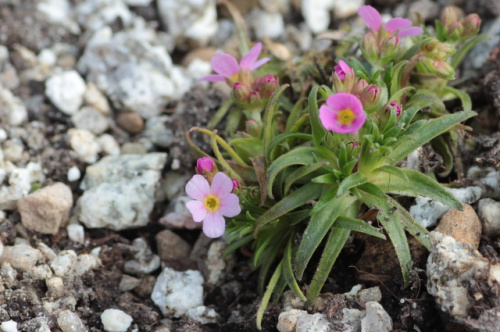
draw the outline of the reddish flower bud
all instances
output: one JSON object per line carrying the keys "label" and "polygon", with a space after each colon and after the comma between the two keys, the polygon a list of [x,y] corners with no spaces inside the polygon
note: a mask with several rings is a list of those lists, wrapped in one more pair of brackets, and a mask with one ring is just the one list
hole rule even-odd
{"label": "reddish flower bud", "polygon": [[433,60],[432,65],[434,68],[434,73],[441,78],[448,80],[451,80],[455,78],[455,71],[453,67],[449,64],[443,61],[434,61]]}
{"label": "reddish flower bud", "polygon": [[235,189],[239,189],[240,187],[239,182],[235,179],[231,179],[233,184],[233,190],[232,190],[234,193]]}
{"label": "reddish flower bud", "polygon": [[270,98],[275,91],[279,88],[279,79],[276,77],[272,75],[265,75],[265,76],[257,78],[254,83],[253,85],[253,89],[259,93],[260,97],[261,98],[266,100]]}
{"label": "reddish flower bud", "polygon": [[233,93],[234,97],[238,102],[243,103],[248,103],[252,90],[249,86],[244,83],[240,82],[236,82],[233,86]]}
{"label": "reddish flower bud", "polygon": [[379,57],[380,51],[378,44],[376,35],[372,32],[367,32],[363,37],[361,41],[360,47],[363,54],[366,59],[371,63],[375,63],[377,62]]}
{"label": "reddish flower bud", "polygon": [[393,59],[396,55],[398,51],[399,45],[399,38],[393,35],[390,35],[385,38],[382,43],[381,48],[380,59],[379,64],[381,65],[385,65],[392,61]]}
{"label": "reddish flower bud", "polygon": [[369,84],[368,83],[365,79],[360,79],[354,85],[352,90],[351,93],[359,97],[360,97],[362,93]]}
{"label": "reddish flower bud", "polygon": [[453,23],[458,21],[463,17],[463,13],[461,9],[457,7],[453,6],[448,6],[443,9],[441,16],[441,21],[442,25],[446,28]]}
{"label": "reddish flower bud", "polygon": [[250,93],[249,99],[249,103],[252,104],[261,103],[262,101],[262,99],[259,92],[254,90]]}
{"label": "reddish flower bud", "polygon": [[391,109],[394,109],[397,116],[399,116],[401,113],[402,109],[401,105],[393,101],[391,101],[385,111],[387,113],[388,111],[389,113]]}
{"label": "reddish flower bud", "polygon": [[461,22],[454,22],[447,26],[447,30],[448,38],[450,41],[455,42],[460,40],[463,34],[464,28]]}
{"label": "reddish flower bud", "polygon": [[463,25],[464,29],[463,34],[464,37],[468,37],[476,35],[479,31],[481,26],[481,20],[477,14],[468,14],[463,21]]}
{"label": "reddish flower bud", "polygon": [[214,170],[215,163],[214,162],[210,157],[201,157],[203,158],[199,158],[197,161],[196,169],[199,174],[204,175],[204,171],[211,172]]}

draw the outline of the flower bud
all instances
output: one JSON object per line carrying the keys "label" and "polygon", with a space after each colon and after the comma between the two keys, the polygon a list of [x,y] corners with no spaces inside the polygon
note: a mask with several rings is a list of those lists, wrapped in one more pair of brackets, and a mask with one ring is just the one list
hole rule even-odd
{"label": "flower bud", "polygon": [[232,180],[233,188],[232,192],[236,191],[235,190],[240,188],[239,182],[235,179],[230,179]]}
{"label": "flower bud", "polygon": [[358,97],[360,97],[362,93],[369,84],[368,83],[365,79],[360,79],[354,85],[352,90],[350,92]]}
{"label": "flower bud", "polygon": [[449,25],[448,24],[447,30],[448,40],[455,42],[459,41],[461,38],[464,30],[463,26],[461,22],[454,22]]}
{"label": "flower bud", "polygon": [[213,160],[209,157],[201,157],[203,158],[199,158],[197,161],[196,169],[199,174],[204,175],[204,173],[205,171],[209,173],[213,171],[214,169],[215,164]]}
{"label": "flower bud", "polygon": [[468,14],[463,21],[463,25],[464,29],[463,33],[463,37],[468,37],[476,35],[479,31],[481,26],[481,20],[477,14]]}
{"label": "flower bud", "polygon": [[361,94],[360,99],[363,105],[365,112],[369,114],[376,109],[380,99],[380,89],[375,85],[371,84],[365,88]]}
{"label": "flower bud", "polygon": [[249,99],[249,103],[252,104],[257,104],[262,102],[262,99],[258,91],[253,90],[250,94]]}
{"label": "flower bud", "polygon": [[439,41],[435,38],[434,37],[423,43],[421,47],[421,50],[425,56],[432,58],[438,53],[438,49]]}
{"label": "flower bud", "polygon": [[265,76],[257,78],[254,83],[253,86],[254,90],[258,92],[261,98],[265,100],[269,99],[272,95],[279,87],[279,79],[276,77],[272,75],[265,75]]}
{"label": "flower bud", "polygon": [[453,67],[449,64],[443,61],[434,61],[433,60],[432,65],[434,68],[434,73],[439,77],[447,80],[451,80],[455,78],[455,71]]}
{"label": "flower bud", "polygon": [[382,43],[381,47],[380,60],[379,64],[381,65],[385,65],[389,63],[396,55],[398,51],[399,42],[399,38],[393,35],[390,35],[385,38]]}
{"label": "flower bud", "polygon": [[446,28],[453,23],[454,23],[460,20],[463,16],[463,14],[460,8],[453,6],[448,6],[443,9],[441,16],[441,21],[442,25]]}
{"label": "flower bud", "polygon": [[334,66],[333,83],[335,87],[337,92],[349,91],[353,88],[354,80],[355,76],[353,71],[344,61],[340,60],[338,65]]}
{"label": "flower bud", "polygon": [[252,90],[249,86],[244,83],[240,82],[236,82],[233,86],[233,93],[234,97],[238,102],[243,103],[248,103]]}
{"label": "flower bud", "polygon": [[373,64],[377,62],[379,57],[379,48],[376,35],[372,32],[367,32],[363,37],[361,41],[360,47],[363,54],[367,61]]}
{"label": "flower bud", "polygon": [[385,113],[387,113],[391,111],[392,109],[395,110],[396,115],[399,116],[401,113],[402,109],[401,105],[393,101],[391,101],[385,111]]}
{"label": "flower bud", "polygon": [[248,119],[245,124],[246,132],[250,135],[255,137],[259,137],[261,130],[261,126],[253,119]]}

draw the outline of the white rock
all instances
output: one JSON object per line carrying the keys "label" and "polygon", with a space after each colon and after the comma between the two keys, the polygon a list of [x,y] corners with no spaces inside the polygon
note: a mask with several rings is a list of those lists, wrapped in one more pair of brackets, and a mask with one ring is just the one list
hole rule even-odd
{"label": "white rock", "polygon": [[304,315],[308,315],[308,313],[303,310],[291,309],[287,311],[285,311],[280,313],[278,319],[277,330],[281,332],[295,332],[298,319],[302,316]]}
{"label": "white rock", "polygon": [[[451,208],[450,207],[426,197],[418,196],[415,201],[415,205],[411,206],[409,211],[413,218],[423,226],[426,227],[430,227],[435,226],[438,219]],[[452,194],[462,203],[471,204],[479,200],[483,192],[482,187],[473,186],[469,187],[456,189],[452,188],[446,188],[446,190]]]}
{"label": "white rock", "polygon": [[206,264],[207,272],[207,285],[212,286],[220,285],[224,280],[226,275],[226,271],[231,270],[231,266],[234,265],[235,259],[233,255],[229,255],[224,258],[223,252],[227,247],[227,243],[220,240],[216,240],[210,244],[207,254]]}
{"label": "white rock", "polygon": [[13,138],[15,139],[10,139],[5,141],[3,144],[3,159],[7,161],[17,162],[23,159],[24,146],[21,140],[17,138]]}
{"label": "white rock", "polygon": [[65,250],[60,252],[56,258],[50,263],[50,265],[55,275],[61,277],[65,277],[71,275],[74,271],[77,261],[78,255],[72,250]]}
{"label": "white rock", "polygon": [[18,331],[17,326],[17,322],[10,320],[11,321],[2,322],[0,325],[0,329],[4,332],[16,332]]}
{"label": "white rock", "polygon": [[161,261],[160,257],[158,255],[154,255],[151,250],[146,241],[142,238],[138,238],[133,241],[133,248],[136,252],[134,259],[126,262],[123,268],[123,270],[127,273],[135,275],[141,275],[148,274],[154,271],[160,267]]}
{"label": "white rock", "polygon": [[71,224],[67,226],[68,237],[73,241],[79,243],[83,243],[85,239],[85,231],[83,226],[78,224]]}
{"label": "white rock", "polygon": [[284,34],[285,30],[285,26],[284,22],[283,17],[279,12],[271,12],[264,11],[256,7],[252,11],[250,15],[250,23],[253,28],[258,39],[262,39],[264,37],[272,38],[275,39],[280,37]]}
{"label": "white rock", "polygon": [[198,307],[203,305],[203,277],[199,271],[189,270],[182,272],[178,272],[170,268],[165,268],[158,277],[152,293],[151,298],[156,305],[161,311],[164,317],[173,317],[178,318],[182,315],[187,314],[189,309]]}
{"label": "white rock", "polygon": [[484,196],[495,199],[500,199],[500,172],[494,168],[490,167],[484,168],[480,168],[476,166],[472,166],[468,171],[467,176],[469,178],[477,179],[479,185],[483,187]]}
{"label": "white rock", "polygon": [[82,254],[78,256],[76,263],[74,267],[74,275],[79,276],[80,276],[93,269],[95,269],[101,265],[101,263],[100,259],[93,255],[89,254]]}
{"label": "white rock", "polygon": [[469,289],[466,286],[471,285],[471,281],[475,281],[476,276],[486,274],[489,267],[489,262],[476,250],[468,244],[460,242],[449,236],[433,231],[430,235],[432,249],[427,262],[427,274],[428,278],[427,287],[429,293],[435,297],[437,303],[441,310],[454,316],[466,318],[469,314],[469,311],[472,305],[468,298]]}
{"label": "white rock", "polygon": [[87,168],[85,178],[82,184],[83,194],[77,202],[77,214],[80,221],[89,228],[98,228],[105,227],[116,230],[120,230],[145,226],[149,220],[149,215],[153,208],[155,200],[155,192],[159,184],[162,169],[166,161],[166,153],[152,153],[143,155],[106,156],[97,163]]}
{"label": "white rock", "polygon": [[200,322],[202,324],[209,324],[216,323],[219,317],[219,316],[215,311],[214,309],[205,307],[206,306],[199,306],[195,308],[190,308],[187,313],[188,316],[196,321]]}
{"label": "white rock", "polygon": [[330,323],[325,315],[320,313],[317,313],[312,315],[308,314],[299,316],[297,320],[296,332],[328,332],[332,331],[332,327]]}
{"label": "white rock", "polygon": [[371,300],[370,302],[365,303],[366,309],[366,315],[361,321],[361,332],[388,332],[392,331],[393,326],[392,319],[380,304]]}
{"label": "white rock", "polygon": [[125,332],[130,326],[133,320],[131,316],[124,312],[120,310],[116,309],[106,309],[101,315],[101,321],[104,327],[104,330],[112,332]]}
{"label": "white rock", "polygon": [[286,311],[293,309],[304,309],[306,306],[306,302],[298,297],[293,291],[289,290],[283,293],[283,310]]}
{"label": "white rock", "polygon": [[87,331],[87,329],[77,314],[69,310],[64,310],[58,313],[57,322],[60,329],[64,332],[80,332]]}
{"label": "white rock", "polygon": [[46,285],[48,290],[48,295],[49,297],[58,298],[62,297],[64,295],[65,289],[63,279],[60,277],[52,277],[45,280]]}
{"label": "white rock", "polygon": [[61,74],[57,74],[48,79],[46,82],[45,94],[57,108],[66,114],[71,115],[78,111],[83,101],[83,96],[85,92],[86,88],[85,82],[79,74],[75,71],[68,71]]}
{"label": "white rock", "polygon": [[480,218],[482,225],[484,234],[490,236],[498,236],[500,233],[500,202],[495,201],[489,198],[485,198],[480,200],[478,206],[478,214]]}
{"label": "white rock", "polygon": [[118,19],[127,28],[132,22],[134,16],[122,0],[87,0],[79,3],[76,7],[76,13],[78,22],[88,30],[96,30],[110,24]]}
{"label": "white rock", "polygon": [[96,135],[100,135],[107,130],[109,126],[108,119],[99,111],[93,107],[89,106],[85,106],[72,115],[71,119],[76,128],[81,129],[87,130],[91,132]]}
{"label": "white rock", "polygon": [[68,137],[69,143],[72,149],[77,155],[80,160],[87,163],[93,163],[97,161],[98,155],[101,151],[101,148],[97,141],[95,136],[90,131],[81,129],[76,129],[72,128],[68,130]]}
{"label": "white rock", "polygon": [[0,210],[11,210],[16,209],[17,205],[17,201],[22,197],[26,196],[31,189],[31,184],[32,180],[31,173],[27,168],[16,168],[10,169],[0,168],[0,179],[4,179],[8,175],[8,185],[0,186]]}
{"label": "white rock", "polygon": [[0,86],[0,105],[2,105],[0,108],[0,118],[7,123],[12,126],[18,126],[22,124],[27,118],[27,112],[26,108],[21,99],[13,95],[11,91]]}
{"label": "white rock", "polygon": [[40,250],[40,251],[45,259],[50,262],[54,260],[57,256],[53,249],[49,247],[45,244],[41,242],[37,245],[37,249]]}
{"label": "white rock", "polygon": [[33,267],[27,272],[32,279],[37,280],[45,280],[52,277],[52,271],[48,265],[46,264],[41,264]]}
{"label": "white rock", "polygon": [[153,1],[151,0],[124,0],[125,4],[127,4],[129,6],[147,6]]}
{"label": "white rock", "polygon": [[6,129],[0,128],[0,142],[2,142],[6,140],[8,136],[6,131],[4,130]]}
{"label": "white rock", "polygon": [[0,274],[2,280],[5,285],[11,285],[15,282],[17,281],[17,276],[18,274],[16,270],[12,267],[10,263],[6,262],[7,263],[1,263]]}
{"label": "white rock", "polygon": [[330,23],[331,12],[335,5],[336,0],[301,0],[301,6],[302,14],[308,26],[312,32],[317,34],[326,31]]}
{"label": "white rock", "polygon": [[163,23],[171,35],[177,40],[177,44],[186,39],[197,42],[199,46],[207,44],[211,38],[215,35],[218,27],[217,23],[216,0],[158,0],[158,10]]}
{"label": "white rock", "polygon": [[49,49],[44,49],[42,50],[41,50],[37,57],[38,62],[42,65],[49,67],[52,67],[56,65],[57,60],[57,56],[55,52],[53,50]]}
{"label": "white rock", "polygon": [[40,251],[27,245],[21,244],[20,245],[10,246],[5,246],[3,252],[2,256],[0,258],[0,264],[8,263],[14,268],[20,271],[25,272],[34,267],[38,260],[42,258],[42,255]]}
{"label": "white rock", "polygon": [[37,11],[41,12],[48,18],[50,22],[61,25],[69,29],[70,32],[74,34],[80,34],[80,29],[78,25],[72,18],[72,10],[70,1],[66,0],[42,0],[37,3]]}
{"label": "white rock", "polygon": [[93,107],[106,116],[110,115],[111,111],[109,104],[106,98],[93,82],[89,82],[87,85],[87,88],[84,94],[84,101],[88,104]]}
{"label": "white rock", "polygon": [[0,44],[0,85],[7,89],[16,89],[19,85],[20,81],[15,67],[10,63],[9,58],[10,60],[8,48]]}
{"label": "white rock", "polygon": [[120,147],[118,143],[112,135],[108,134],[104,134],[97,138],[97,140],[104,154],[109,155],[115,156],[120,154]]}
{"label": "white rock", "polygon": [[69,182],[73,182],[79,180],[81,176],[81,173],[78,167],[76,166],[72,166],[72,167],[68,169],[67,176],[67,178]]}
{"label": "white rock", "polygon": [[335,17],[338,18],[346,18],[357,14],[358,9],[363,5],[364,5],[365,1],[363,0],[351,0],[347,1],[335,1],[335,3],[333,7],[335,12]]}

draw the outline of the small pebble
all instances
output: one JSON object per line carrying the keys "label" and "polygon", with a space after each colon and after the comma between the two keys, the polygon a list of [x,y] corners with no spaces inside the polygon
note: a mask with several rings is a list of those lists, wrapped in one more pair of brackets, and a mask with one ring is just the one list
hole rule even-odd
{"label": "small pebble", "polygon": [[476,249],[478,248],[482,231],[481,223],[474,209],[469,204],[463,204],[464,209],[461,211],[455,209],[451,209],[444,214],[439,224],[434,231],[436,231],[454,238],[455,240],[469,244]]}
{"label": "small pebble", "polygon": [[81,177],[81,173],[78,167],[76,166],[72,166],[72,167],[68,169],[67,176],[67,178],[69,182],[73,182],[79,180]]}
{"label": "small pebble", "polygon": [[498,236],[500,233],[500,203],[494,200],[489,198],[479,200],[478,210],[479,216],[482,223],[483,229],[484,234],[490,236]]}
{"label": "small pebble", "polygon": [[48,294],[47,295],[56,299],[62,297],[64,294],[65,289],[63,281],[64,280],[60,277],[56,277],[56,276],[45,280],[46,285],[48,290]]}
{"label": "small pebble", "polygon": [[9,321],[8,321],[1,323],[0,328],[3,332],[16,332],[18,331],[17,326],[17,322],[11,320]]}
{"label": "small pebble", "polygon": [[131,134],[136,134],[140,132],[141,132],[144,127],[144,122],[142,118],[139,114],[129,112],[131,113],[120,113],[117,117],[116,121],[118,125],[119,126],[126,131]]}
{"label": "small pebble", "polygon": [[71,224],[67,226],[68,237],[73,241],[79,243],[83,243],[85,238],[85,233],[84,228],[82,225],[76,224]]}
{"label": "small pebble", "polygon": [[58,314],[57,321],[59,328],[64,332],[80,332],[87,331],[87,329],[77,314],[69,310],[63,310]]}
{"label": "small pebble", "polygon": [[101,315],[101,320],[104,327],[104,330],[112,332],[122,332],[127,331],[131,324],[133,320],[131,316],[120,310],[116,309],[106,309]]}

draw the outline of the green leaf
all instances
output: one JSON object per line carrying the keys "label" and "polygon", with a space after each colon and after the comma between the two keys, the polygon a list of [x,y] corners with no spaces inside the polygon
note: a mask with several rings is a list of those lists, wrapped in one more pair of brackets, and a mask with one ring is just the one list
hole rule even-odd
{"label": "green leaf", "polygon": [[[274,124],[275,114],[277,110],[279,105],[277,102],[279,97],[289,85],[283,85],[277,90],[273,93],[267,104],[266,108],[264,112],[263,147],[264,147],[263,151],[268,151],[270,143],[274,137],[276,129],[276,127]],[[269,165],[270,161],[267,159],[265,159],[266,164]]]}
{"label": "green leaf", "polygon": [[401,268],[405,285],[409,283],[408,273],[411,263],[411,257],[407,238],[401,223],[396,214],[393,213],[393,206],[389,202],[388,196],[387,196],[375,185],[367,183],[359,187],[359,192],[361,196],[361,201],[371,209],[375,209],[379,211],[377,218],[387,232],[396,252]]}
{"label": "green leaf", "polygon": [[327,184],[336,183],[338,180],[337,176],[331,173],[327,173],[329,174],[324,174],[316,177],[311,180],[312,182],[316,183],[320,183]]}
{"label": "green leaf", "polygon": [[278,135],[272,140],[267,148],[266,155],[267,155],[267,159],[270,160],[272,150],[279,145],[279,144],[288,139],[291,138],[301,139],[309,141],[313,138],[310,134],[301,133],[287,132]]}
{"label": "green leaf", "polygon": [[350,189],[358,186],[362,184],[367,182],[366,176],[359,172],[350,175],[341,182],[338,189],[337,193],[337,197],[342,195]]}
{"label": "green leaf", "polygon": [[453,94],[460,99],[462,103],[462,107],[464,111],[471,111],[472,109],[472,104],[470,96],[465,91],[448,86],[445,86],[441,89],[446,93],[451,93]]}
{"label": "green leaf", "polygon": [[283,215],[303,205],[307,202],[318,198],[320,194],[321,190],[321,184],[309,183],[301,187],[282,199],[274,205],[258,218],[255,224],[254,238],[258,235],[260,229],[270,222],[277,219]]}
{"label": "green leaf", "polygon": [[230,145],[233,146],[235,150],[238,154],[244,161],[248,163],[251,157],[252,158],[262,154],[263,148],[261,140],[255,137],[245,137],[243,138],[236,138],[230,141]]}
{"label": "green leaf", "polygon": [[343,216],[339,216],[335,222],[335,227],[345,229],[349,229],[349,230],[367,234],[385,240],[386,238],[384,234],[380,232],[374,227],[370,225],[364,221],[359,219]]}
{"label": "green leaf", "polygon": [[378,172],[386,173],[392,175],[394,175],[402,179],[403,180],[408,181],[408,179],[407,175],[403,172],[402,173],[401,168],[389,165],[385,165],[374,170],[374,173],[380,173]]}
{"label": "green leaf", "polygon": [[322,187],[322,191],[321,197],[314,207],[313,208],[311,212],[311,215],[315,214],[318,212],[335,197],[336,194],[338,189],[338,184],[333,184],[335,185],[326,185]]}
{"label": "green leaf", "polygon": [[308,305],[312,305],[318,296],[327,278],[331,271],[332,267],[350,235],[350,230],[336,227],[332,227],[330,234],[312,281],[307,294]]}
{"label": "green leaf", "polygon": [[440,177],[444,177],[448,176],[451,172],[453,168],[453,156],[449,146],[448,145],[442,135],[435,138],[431,141],[432,147],[443,159],[444,167],[445,167],[444,171],[440,172],[439,175]]}
{"label": "green leaf", "polygon": [[473,37],[467,41],[463,44],[461,46],[457,51],[452,58],[451,62],[451,66],[454,68],[458,68],[457,67],[471,49],[479,42],[490,38],[486,35],[482,34]]}
{"label": "green leaf", "polygon": [[321,143],[326,133],[325,129],[322,125],[319,118],[319,113],[317,101],[317,96],[319,87],[315,86],[312,89],[309,95],[308,105],[309,109],[311,127],[314,145],[317,147],[321,146]]}
{"label": "green leaf", "polygon": [[352,204],[356,201],[356,198],[347,193],[342,196],[332,199],[319,211],[311,216],[311,219],[303,235],[296,257],[296,275],[300,280],[313,254],[318,247],[337,218]]}
{"label": "green leaf", "polygon": [[283,264],[282,260],[278,265],[270,280],[265,292],[263,295],[256,317],[257,327],[260,331],[262,327],[261,325],[264,313],[276,285],[277,284],[282,272],[282,262]]}
{"label": "green leaf", "polygon": [[393,165],[402,160],[412,152],[435,137],[447,131],[462,121],[463,121],[476,115],[476,113],[471,111],[462,111],[454,114],[446,115],[436,119],[428,121],[425,125],[414,131],[411,136],[409,135],[403,135],[388,156],[386,160]]}
{"label": "green leaf", "polygon": [[286,246],[282,262],[283,262],[283,274],[287,283],[290,288],[301,300],[305,301],[306,299],[299,286],[296,280],[294,275],[291,260],[292,262],[292,243],[293,239],[291,238],[288,242],[287,246]]}
{"label": "green leaf", "polygon": [[318,155],[318,150],[314,148],[310,147],[299,147],[292,150],[281,156],[274,161],[270,164],[267,171],[268,187],[268,193],[270,198],[274,198],[272,188],[274,181],[279,172],[288,167],[296,165],[306,165],[311,164],[317,161],[316,158]]}
{"label": "green leaf", "polygon": [[222,119],[228,112],[230,108],[232,105],[232,101],[233,100],[229,99],[219,108],[207,125],[207,129],[211,130],[215,129]]}
{"label": "green leaf", "polygon": [[292,173],[285,179],[285,187],[284,191],[285,195],[290,191],[292,185],[298,180],[305,176],[310,174],[319,169],[328,165],[328,162],[317,162],[319,163],[314,163],[303,166],[297,169]]}
{"label": "green leaf", "polygon": [[444,187],[434,180],[423,174],[417,171],[405,168],[400,168],[400,171],[407,177],[407,181],[400,177],[391,177],[390,174],[384,173],[377,174],[374,178],[369,178],[370,182],[377,186],[385,192],[415,197],[419,195],[428,197],[456,209],[462,210],[462,205],[454,196],[444,189]]}
{"label": "green leaf", "polygon": [[287,119],[286,128],[285,132],[291,132],[291,129],[296,123],[302,115],[303,111],[303,104],[308,100],[304,97],[303,97],[296,102],[291,111]]}
{"label": "green leaf", "polygon": [[223,257],[224,259],[227,255],[241,247],[250,242],[253,240],[253,236],[251,234],[241,238],[237,241],[229,245],[223,252]]}

